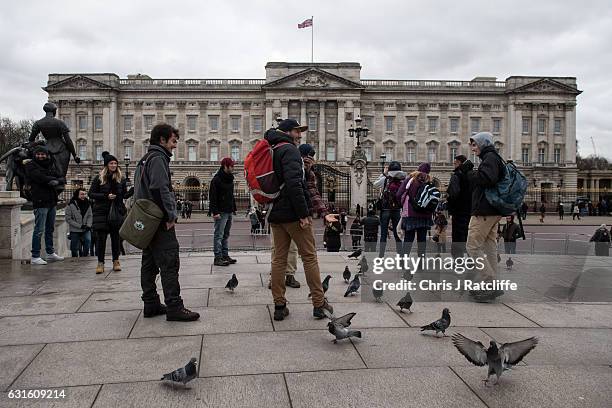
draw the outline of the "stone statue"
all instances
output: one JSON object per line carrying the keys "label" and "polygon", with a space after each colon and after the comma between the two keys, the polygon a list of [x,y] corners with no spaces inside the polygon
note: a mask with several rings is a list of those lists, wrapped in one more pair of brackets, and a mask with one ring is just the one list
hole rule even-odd
{"label": "stone statue", "polygon": [[30,142],[34,142],[40,132],[46,141],[46,145],[54,162],[57,172],[65,178],[68,170],[68,166],[70,159],[70,155],[72,155],[76,163],[80,163],[80,159],[77,155],[74,145],[70,137],[68,128],[64,122],[56,118],[57,106],[50,102],[48,102],[42,107],[46,114],[45,117],[35,122],[33,125],[29,140]]}

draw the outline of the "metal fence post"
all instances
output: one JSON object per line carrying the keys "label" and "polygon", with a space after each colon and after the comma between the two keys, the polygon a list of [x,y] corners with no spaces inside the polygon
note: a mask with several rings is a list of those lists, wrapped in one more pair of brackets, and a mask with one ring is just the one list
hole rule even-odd
{"label": "metal fence post", "polygon": [[565,242],[564,255],[568,255],[569,247],[569,234],[565,234]]}
{"label": "metal fence post", "polygon": [[531,234],[531,254],[533,255],[535,252],[535,234],[533,231]]}

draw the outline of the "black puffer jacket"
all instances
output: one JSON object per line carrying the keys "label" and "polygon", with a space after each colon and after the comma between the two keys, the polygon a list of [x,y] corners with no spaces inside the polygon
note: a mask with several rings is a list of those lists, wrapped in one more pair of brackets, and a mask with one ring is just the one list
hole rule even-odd
{"label": "black puffer jacket", "polygon": [[472,190],[472,208],[471,215],[477,216],[498,215],[502,215],[500,211],[493,207],[485,197],[485,189],[493,187],[505,176],[505,165],[493,146],[487,146],[481,149],[480,157],[481,162],[477,170],[471,172],[469,177]]}
{"label": "black puffer jacket", "polygon": [[209,207],[209,214],[231,213],[236,212],[236,206],[234,194],[234,175],[224,172],[221,167],[211,181],[210,185],[209,198],[210,202]]}
{"label": "black puffer jacket", "polygon": [[472,191],[468,177],[469,172],[473,170],[473,163],[467,160],[463,163],[455,170],[451,176],[447,190],[448,198],[448,210],[450,214],[460,216],[462,215],[469,216],[471,212]]}
{"label": "black puffer jacket", "polygon": [[48,183],[56,179],[59,184],[64,184],[65,180],[56,173],[55,168],[51,159],[40,161],[34,159],[25,164],[25,169],[27,181],[31,188],[31,195],[33,208],[51,208],[56,206],[57,202],[57,192],[55,188]]}
{"label": "black puffer jacket", "polygon": [[93,223],[92,225],[94,230],[108,230],[109,228],[107,217],[110,211],[112,201],[107,197],[111,193],[116,195],[115,201],[119,204],[124,212],[126,212],[125,207],[123,202],[126,191],[126,180],[122,179],[120,183],[119,183],[111,179],[102,185],[100,177],[99,175],[93,179],[89,192],[89,198],[93,200]]}
{"label": "black puffer jacket", "polygon": [[269,222],[274,223],[285,223],[298,221],[303,218],[310,217],[312,206],[304,176],[303,162],[301,156],[290,135],[275,129],[271,129],[266,132],[264,138],[273,146],[282,142],[288,143],[280,146],[274,150],[273,163],[274,170],[279,181],[285,185],[281,190],[279,197],[274,200],[271,211],[269,215]]}

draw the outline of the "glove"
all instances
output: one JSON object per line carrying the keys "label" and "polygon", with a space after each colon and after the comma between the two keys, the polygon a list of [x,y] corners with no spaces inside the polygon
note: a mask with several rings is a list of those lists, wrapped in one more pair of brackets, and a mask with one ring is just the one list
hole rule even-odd
{"label": "glove", "polygon": [[48,185],[52,187],[56,187],[61,183],[57,180],[52,180],[48,182]]}
{"label": "glove", "polygon": [[76,156],[75,158],[74,156],[74,160],[76,164],[79,164],[81,161],[80,157]]}

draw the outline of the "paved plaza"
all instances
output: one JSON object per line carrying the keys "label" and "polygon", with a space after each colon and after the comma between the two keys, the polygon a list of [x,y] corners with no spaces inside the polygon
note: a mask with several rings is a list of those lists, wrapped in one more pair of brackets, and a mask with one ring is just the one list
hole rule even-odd
{"label": "paved plaza", "polygon": [[[306,287],[286,290],[291,314],[284,322],[273,322],[271,296],[267,288],[270,253],[254,252],[233,253],[239,262],[229,267],[215,267],[210,252],[181,254],[181,287],[186,306],[202,314],[198,323],[166,322],[164,317],[142,319],[139,274],[140,258],[135,255],[122,258],[123,271],[94,275],[95,258],[85,258],[37,267],[10,260],[0,262],[0,407],[15,407],[241,407],[606,407],[612,399],[612,301],[612,272],[610,258],[517,255],[513,270],[503,274],[521,284],[521,293],[509,293],[493,304],[475,304],[453,295],[416,296],[412,314],[399,312],[395,304],[401,294],[385,293],[383,304],[367,301],[370,288],[363,284],[362,296],[343,298],[346,286],[341,277],[345,264],[356,272],[358,261],[346,259],[347,254],[319,253],[322,275],[333,275],[327,296],[338,314],[356,312],[352,327],[363,330],[363,338],[333,344],[324,321],[313,320]],[[472,366],[452,345],[450,337],[437,338],[421,334],[419,326],[439,318],[443,306],[451,309],[452,323],[447,335],[459,332],[486,345],[491,338],[503,343],[537,335],[541,342],[519,365],[502,376],[500,386],[484,387],[485,368]],[[199,378],[186,385],[172,386],[159,381],[161,375],[186,363],[193,356],[200,364]],[[9,400],[8,390],[64,388],[66,397],[60,400]],[[241,282],[233,295],[222,288],[234,272]],[[306,282],[300,264],[297,279]]]}

